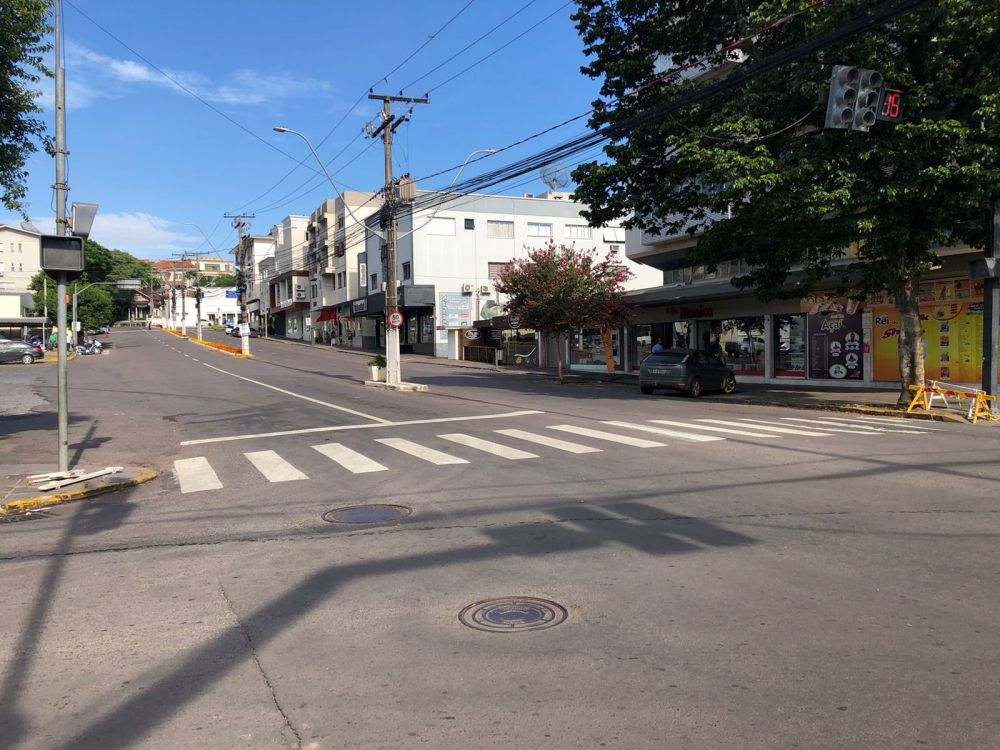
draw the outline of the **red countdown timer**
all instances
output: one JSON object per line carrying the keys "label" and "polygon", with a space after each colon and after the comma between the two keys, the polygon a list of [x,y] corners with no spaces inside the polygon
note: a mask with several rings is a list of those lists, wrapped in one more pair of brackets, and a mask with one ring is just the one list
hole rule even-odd
{"label": "red countdown timer", "polygon": [[882,89],[877,112],[877,120],[887,122],[897,123],[902,121],[903,117],[903,94],[900,90]]}

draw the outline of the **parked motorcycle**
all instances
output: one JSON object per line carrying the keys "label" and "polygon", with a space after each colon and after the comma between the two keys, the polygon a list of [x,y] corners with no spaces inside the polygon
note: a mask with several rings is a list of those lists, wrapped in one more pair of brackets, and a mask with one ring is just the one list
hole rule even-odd
{"label": "parked motorcycle", "polygon": [[76,347],[77,353],[81,355],[97,355],[102,353],[103,347],[99,341],[93,340],[92,339],[87,341],[83,344]]}

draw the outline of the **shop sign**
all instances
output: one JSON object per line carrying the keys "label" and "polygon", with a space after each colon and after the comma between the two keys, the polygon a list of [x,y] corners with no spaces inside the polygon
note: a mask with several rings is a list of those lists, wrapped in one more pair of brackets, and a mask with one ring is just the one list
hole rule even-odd
{"label": "shop sign", "polygon": [[668,315],[682,320],[686,319],[701,318],[710,318],[714,317],[714,309],[710,306],[701,306],[693,307],[681,306],[679,307],[668,307],[666,311]]}
{"label": "shop sign", "polygon": [[470,329],[465,332],[465,338],[471,341],[474,341],[479,339],[481,335],[479,330],[474,329]]}
{"label": "shop sign", "polygon": [[472,296],[460,293],[440,292],[439,297],[439,311],[438,318],[446,328],[458,328],[470,326],[472,320]]}
{"label": "shop sign", "polygon": [[354,300],[352,303],[352,313],[356,314],[363,313],[367,311],[367,298],[361,298],[363,299]]}

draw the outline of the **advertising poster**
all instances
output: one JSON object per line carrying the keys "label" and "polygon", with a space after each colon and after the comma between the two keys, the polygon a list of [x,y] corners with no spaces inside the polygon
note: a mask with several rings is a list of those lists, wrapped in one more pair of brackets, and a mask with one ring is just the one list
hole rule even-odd
{"label": "advertising poster", "polygon": [[820,293],[804,298],[802,308],[806,315],[808,346],[808,378],[813,379],[858,380],[864,379],[863,360],[863,318],[861,310],[863,303],[841,296]]}
{"label": "advertising poster", "polygon": [[[981,382],[983,319],[982,285],[980,281],[962,278],[930,281],[920,285],[920,311],[923,333],[925,361],[925,377],[929,380],[973,384]],[[873,310],[873,355],[874,379],[880,381],[899,381],[898,348],[900,317],[891,298],[887,296],[874,301],[876,305]]]}

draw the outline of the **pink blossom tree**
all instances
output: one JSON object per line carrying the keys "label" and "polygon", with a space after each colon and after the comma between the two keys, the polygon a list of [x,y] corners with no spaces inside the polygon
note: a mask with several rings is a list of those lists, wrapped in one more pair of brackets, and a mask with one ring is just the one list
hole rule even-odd
{"label": "pink blossom tree", "polygon": [[[599,258],[596,249],[582,250],[550,242],[545,248],[529,250],[528,257],[514,260],[503,269],[498,279],[497,290],[509,297],[504,307],[508,315],[521,321],[521,325],[555,337],[559,382],[563,380],[562,340],[564,336],[583,328],[599,329],[603,332],[628,323],[634,310],[625,297],[624,283],[634,275],[610,254],[603,259]],[[607,360],[611,363],[610,334],[604,337]]]}

